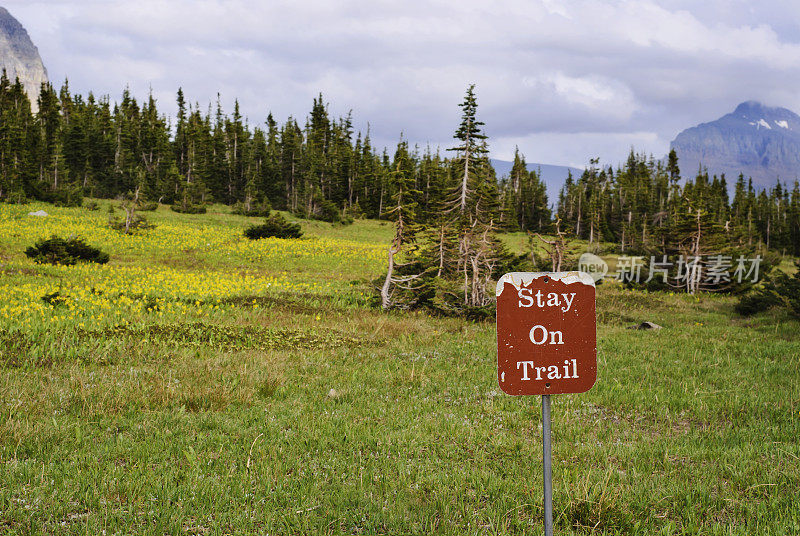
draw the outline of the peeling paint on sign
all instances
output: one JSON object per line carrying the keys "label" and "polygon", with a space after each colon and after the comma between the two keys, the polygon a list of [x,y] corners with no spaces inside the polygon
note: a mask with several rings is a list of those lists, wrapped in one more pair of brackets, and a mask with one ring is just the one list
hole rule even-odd
{"label": "peeling paint on sign", "polygon": [[497,283],[498,380],[502,391],[514,395],[536,395],[586,392],[596,382],[596,328],[594,279],[587,273],[574,271],[553,273],[542,272],[534,273],[515,272],[504,275]]}

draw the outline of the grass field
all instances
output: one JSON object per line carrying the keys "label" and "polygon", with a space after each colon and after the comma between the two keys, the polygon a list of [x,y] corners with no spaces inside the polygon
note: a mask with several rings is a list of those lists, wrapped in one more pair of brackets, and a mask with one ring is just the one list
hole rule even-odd
{"label": "grass field", "polygon": [[[129,238],[106,228],[107,212],[34,205],[0,205],[0,534],[536,534],[542,532],[541,424],[539,399],[506,397],[497,387],[495,325],[409,313],[385,314],[372,307],[369,284],[383,269],[391,225],[368,220],[344,228],[304,221],[305,239],[247,241],[240,236],[248,221],[219,207],[205,215],[178,215],[162,208],[148,216],[157,228]],[[554,509],[557,534],[800,534],[800,323],[776,311],[747,319],[734,316],[730,297],[641,293],[605,284],[598,289],[598,383],[586,394],[553,396]],[[108,266],[40,267],[23,256],[24,247],[52,234],[81,236],[112,255]],[[661,331],[634,331],[625,328],[646,319],[665,326]],[[43,219],[25,215],[41,207],[52,215]]]}

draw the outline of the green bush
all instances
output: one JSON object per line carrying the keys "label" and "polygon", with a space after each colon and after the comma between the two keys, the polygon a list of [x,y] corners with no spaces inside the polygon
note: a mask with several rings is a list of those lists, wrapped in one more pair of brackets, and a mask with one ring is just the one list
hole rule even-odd
{"label": "green bush", "polygon": [[315,215],[317,219],[324,221],[333,223],[341,221],[341,213],[335,203],[329,200],[325,199],[320,202],[318,210]]}
{"label": "green bush", "polygon": [[743,296],[735,307],[736,312],[742,315],[750,315],[767,310],[772,307],[779,306],[783,307],[794,316],[800,318],[800,261],[795,261],[796,270],[792,277],[782,272],[778,272],[765,278],[762,286],[751,293]]}
{"label": "green bush", "polygon": [[10,204],[27,204],[28,200],[24,191],[20,190],[16,190],[6,194],[6,196],[0,199],[0,201]]}
{"label": "green bush", "polygon": [[134,213],[126,231],[126,219],[114,216],[109,217],[109,226],[113,229],[125,233],[132,234],[136,232],[155,228],[155,224],[151,223],[143,216]]}
{"label": "green bush", "polygon": [[280,213],[274,213],[266,218],[264,224],[250,226],[244,231],[244,235],[248,238],[253,240],[272,237],[284,239],[293,238],[300,238],[302,234],[300,225],[288,222]]}
{"label": "green bush", "polygon": [[84,240],[74,237],[66,239],[55,236],[37,241],[35,245],[27,248],[25,254],[35,262],[40,264],[73,265],[79,262],[92,262],[103,264],[109,262],[109,255],[102,251],[87,244]]}
{"label": "green bush", "polygon": [[780,305],[780,301],[775,296],[768,292],[764,292],[762,288],[741,297],[735,307],[735,311],[742,316],[748,316],[765,311],[775,306]]}
{"label": "green bush", "polygon": [[345,209],[343,213],[344,217],[351,220],[362,219],[366,217],[365,213],[361,208],[358,201],[351,206]]}
{"label": "green bush", "polygon": [[80,207],[83,202],[83,196],[82,189],[78,187],[74,188],[67,188],[63,187],[56,190],[43,189],[35,196],[40,200],[48,202],[60,207]]}
{"label": "green bush", "polygon": [[40,298],[44,301],[44,302],[54,307],[63,306],[68,302],[69,297],[63,295],[58,291],[57,291],[50,294],[46,294]]}

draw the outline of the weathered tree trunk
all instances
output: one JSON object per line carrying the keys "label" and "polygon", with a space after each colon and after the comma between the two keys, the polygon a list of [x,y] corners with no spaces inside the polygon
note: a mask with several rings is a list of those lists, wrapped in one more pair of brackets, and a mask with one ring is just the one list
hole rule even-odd
{"label": "weathered tree trunk", "polygon": [[443,271],[444,263],[444,244],[445,226],[446,225],[442,224],[440,232],[439,241],[439,249],[438,254],[439,258],[439,262],[437,274],[437,277],[441,277]]}
{"label": "weathered tree trunk", "polygon": [[391,307],[391,293],[390,293],[394,267],[394,256],[399,252],[400,248],[396,244],[392,244],[388,249],[388,265],[387,274],[383,285],[381,289],[382,310],[386,310]]}
{"label": "weathered tree trunk", "polygon": [[460,210],[462,213],[466,210],[468,182],[469,162],[469,158],[470,156],[468,150],[465,153],[465,163],[464,174],[462,179],[462,183],[460,201]]}
{"label": "weathered tree trunk", "polygon": [[702,269],[699,258],[700,259],[702,234],[701,227],[701,212],[698,208],[697,213],[697,228],[691,253],[693,257],[691,272],[687,272],[687,292],[690,294],[694,294],[699,290],[700,280],[702,276]]}
{"label": "weathered tree trunk", "polygon": [[292,152],[291,161],[291,173],[290,177],[291,193],[291,202],[292,212],[297,212],[297,199],[295,181],[295,159],[294,152]]}
{"label": "weathered tree trunk", "polygon": [[353,176],[352,169],[348,174],[348,206],[350,209],[353,205]]}
{"label": "weathered tree trunk", "polygon": [[124,229],[124,234],[129,234],[131,225],[133,224],[135,213],[136,207],[138,203],[138,199],[139,195],[140,187],[136,188],[134,196],[129,205],[124,205],[123,207],[126,213],[126,217]]}

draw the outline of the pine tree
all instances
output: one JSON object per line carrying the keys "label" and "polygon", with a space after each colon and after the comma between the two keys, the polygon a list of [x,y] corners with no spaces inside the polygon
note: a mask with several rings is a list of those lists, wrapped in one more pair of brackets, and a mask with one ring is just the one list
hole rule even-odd
{"label": "pine tree", "polygon": [[[381,290],[381,305],[384,310],[393,307],[408,307],[415,303],[414,294],[419,288],[414,282],[423,277],[424,273],[396,273],[396,268],[402,269],[409,264],[396,266],[397,257],[408,246],[411,250],[407,255],[416,250],[416,239],[420,228],[417,216],[418,203],[416,200],[420,193],[416,188],[413,162],[408,150],[407,142],[401,139],[394,156],[394,169],[390,172],[388,180],[392,191],[391,206],[385,213],[386,217],[395,222],[395,235],[388,249],[388,268]],[[402,293],[402,299],[392,295],[396,289]]]}
{"label": "pine tree", "polygon": [[719,290],[731,287],[733,282],[717,281],[707,278],[709,268],[715,256],[732,256],[733,250],[723,227],[710,212],[702,208],[692,208],[673,222],[670,233],[669,253],[678,258],[678,267],[673,279],[673,286],[684,289],[687,293],[694,294],[702,290]]}
{"label": "pine tree", "polygon": [[496,222],[499,210],[495,173],[488,161],[487,137],[482,131],[483,123],[477,120],[477,103],[474,93],[474,84],[468,87],[464,101],[460,106],[462,110],[461,122],[453,137],[461,143],[451,150],[457,151],[454,167],[459,177],[457,196],[451,203],[456,212],[456,217],[447,230],[442,232],[442,242],[434,247],[440,251],[445,250],[445,234],[451,234],[456,237],[458,248],[457,257],[454,263],[457,276],[462,282],[462,294],[461,307],[482,308],[488,305],[494,296],[488,293],[489,282],[506,256],[506,252],[496,235],[499,227]]}
{"label": "pine tree", "polygon": [[460,180],[455,201],[458,211],[463,215],[468,211],[470,199],[474,193],[476,180],[480,180],[475,169],[478,165],[478,161],[485,159],[488,149],[483,141],[487,138],[481,128],[484,124],[476,119],[477,108],[477,102],[474,92],[475,85],[473,84],[468,87],[464,101],[459,105],[462,110],[461,122],[453,137],[460,143],[447,151],[455,151],[457,155],[455,161],[460,170]]}

